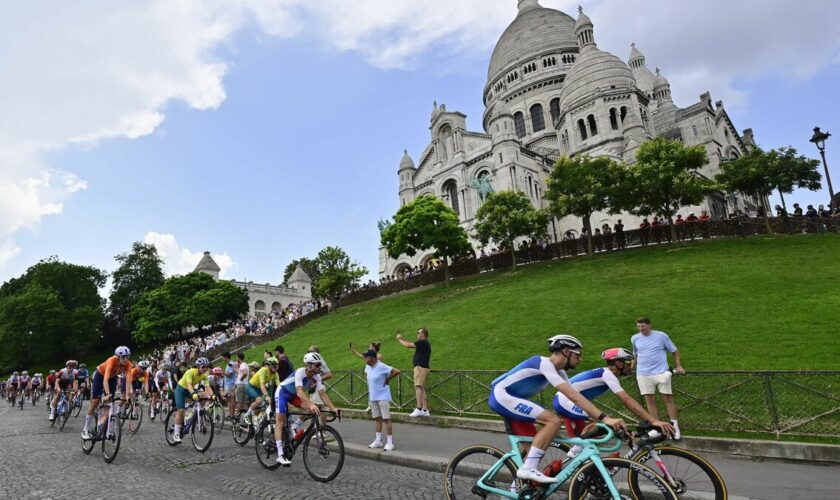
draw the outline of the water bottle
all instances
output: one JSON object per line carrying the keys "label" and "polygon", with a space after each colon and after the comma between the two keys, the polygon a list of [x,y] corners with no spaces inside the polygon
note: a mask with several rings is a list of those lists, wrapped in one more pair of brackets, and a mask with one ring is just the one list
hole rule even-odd
{"label": "water bottle", "polygon": [[546,476],[551,477],[555,477],[559,473],[563,466],[563,461],[559,460],[554,460],[544,469],[543,474]]}

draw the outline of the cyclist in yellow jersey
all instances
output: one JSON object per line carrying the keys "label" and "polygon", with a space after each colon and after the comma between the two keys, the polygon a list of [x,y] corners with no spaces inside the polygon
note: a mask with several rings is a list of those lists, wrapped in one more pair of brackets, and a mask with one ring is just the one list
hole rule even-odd
{"label": "cyclist in yellow jersey", "polygon": [[[186,400],[189,396],[194,400],[198,399],[199,395],[196,391],[196,386],[208,376],[210,366],[209,359],[202,357],[195,360],[195,367],[187,370],[178,382],[174,395],[177,410],[174,427],[173,441],[177,443],[181,442],[180,431],[183,423],[186,404]],[[208,386],[204,391],[207,398],[211,397],[211,393]]]}
{"label": "cyclist in yellow jersey", "polygon": [[244,417],[246,424],[251,425],[253,415],[259,416],[261,412],[260,406],[264,398],[271,398],[267,385],[273,382],[279,387],[280,382],[278,372],[279,360],[274,357],[269,357],[265,362],[265,366],[261,368],[252,376],[246,389],[248,397],[254,400]]}

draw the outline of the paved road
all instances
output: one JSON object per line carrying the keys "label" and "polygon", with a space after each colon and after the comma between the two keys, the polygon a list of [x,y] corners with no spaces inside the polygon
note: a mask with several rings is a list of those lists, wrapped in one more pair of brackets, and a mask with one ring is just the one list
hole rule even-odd
{"label": "paved road", "polygon": [[[427,468],[439,467],[456,451],[467,444],[484,443],[505,447],[504,436],[494,433],[410,425],[394,424],[397,450],[374,458],[392,460],[388,462],[348,457],[339,478],[328,484],[315,483],[305,472],[299,455],[291,468],[266,471],[256,462],[251,442],[245,448],[234,445],[227,430],[218,436],[206,454],[198,454],[189,443],[173,449],[163,442],[162,424],[145,422],[137,435],[124,434],[119,456],[111,466],[104,464],[98,447],[89,455],[81,454],[79,434],[83,417],[71,418],[61,434],[49,428],[44,407],[16,410],[0,402],[0,498],[125,498],[127,494],[164,495],[169,499],[200,495],[205,498],[384,499],[442,499],[442,474],[401,466],[409,461]],[[840,466],[748,461],[719,454],[705,454],[721,472],[733,497],[771,499],[837,498],[840,491]],[[366,444],[371,441],[372,423],[360,420],[345,420],[338,426],[348,448],[369,454]],[[52,473],[38,477],[37,481],[9,481],[9,477],[21,477],[20,471],[40,470],[50,466]]]}
{"label": "paved road", "polygon": [[[0,407],[0,499],[117,499],[138,495],[134,498],[267,498],[282,499],[441,499],[442,475],[348,456],[340,475],[331,483],[316,483],[307,475],[299,454],[291,467],[270,471],[262,469],[256,460],[252,442],[243,448],[234,444],[228,431],[217,435],[210,450],[204,454],[197,453],[189,443],[173,448],[164,443],[162,425],[144,421],[137,435],[124,434],[118,457],[110,466],[103,462],[99,446],[89,455],[83,455],[80,446],[80,432],[84,417],[71,417],[62,433],[49,427],[45,407],[13,409],[3,400]],[[14,477],[27,480],[9,480]],[[46,470],[47,474],[36,473]]]}

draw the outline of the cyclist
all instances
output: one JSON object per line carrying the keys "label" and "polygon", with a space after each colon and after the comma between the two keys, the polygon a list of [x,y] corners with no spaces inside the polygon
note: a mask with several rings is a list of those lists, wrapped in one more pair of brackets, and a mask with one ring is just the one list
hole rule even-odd
{"label": "cyclist", "polygon": [[[99,405],[104,393],[105,399],[112,398],[117,386],[117,376],[124,373],[127,374],[129,391],[125,396],[130,398],[131,394],[130,390],[132,378],[131,373],[133,366],[129,358],[131,353],[129,348],[125,346],[120,346],[115,349],[115,354],[97,367],[93,376],[91,394],[91,401],[85,419],[82,435],[82,440],[88,440],[92,438],[89,429],[93,419],[94,414]],[[103,415],[103,423],[107,416]]]}
{"label": "cyclist", "polygon": [[150,377],[149,388],[149,392],[151,395],[151,411],[150,416],[153,421],[156,416],[157,407],[156,405],[159,397],[169,397],[168,393],[171,388],[170,373],[164,364],[160,368],[154,371],[154,375]]}
{"label": "cyclist", "polygon": [[79,388],[82,393],[84,399],[89,399],[89,379],[90,375],[86,363],[80,363],[77,372],[77,379],[79,383]]}
{"label": "cyclist", "polygon": [[261,412],[260,406],[264,398],[268,399],[270,396],[267,385],[272,382],[279,386],[280,382],[277,372],[279,365],[279,360],[274,357],[270,357],[265,360],[265,366],[259,368],[251,378],[246,389],[248,397],[254,400],[245,415],[244,420],[246,424],[251,425],[253,415],[259,416]]}
{"label": "cyclist", "polygon": [[[582,343],[571,335],[559,334],[547,339],[550,357],[536,355],[524,361],[492,382],[488,403],[490,408],[504,418],[509,433],[524,436],[535,436],[522,466],[516,474],[519,479],[535,481],[539,483],[556,483],[558,478],[544,475],[538,467],[547,447],[561,428],[563,422],[558,415],[552,411],[546,410],[529,399],[550,385],[568,397],[588,414],[598,421],[614,427],[625,429],[623,420],[609,417],[606,413],[602,412],[577,391],[570,383],[565,371],[576,366],[581,360]],[[538,433],[535,428],[535,422],[543,426]]]}
{"label": "cyclist", "polygon": [[289,404],[310,411],[319,417],[320,412],[319,407],[309,397],[309,389],[314,388],[324,402],[335,414],[341,414],[327,394],[321,379],[320,373],[322,366],[325,362],[322,356],[315,352],[310,352],[303,356],[304,366],[294,371],[290,376],[280,383],[275,391],[276,420],[275,433],[275,440],[278,452],[276,462],[285,466],[291,465],[291,461],[283,456],[283,435],[285,427],[286,416]]}
{"label": "cyclist", "polygon": [[[669,423],[656,419],[623,390],[617,377],[630,375],[632,371],[631,362],[634,358],[632,352],[620,347],[614,347],[601,352],[601,358],[606,361],[607,366],[586,371],[573,376],[570,380],[573,387],[590,402],[610,389],[617,396],[627,408],[639,417],[662,429],[665,434],[669,436],[673,435],[674,427]],[[559,392],[554,396],[553,404],[555,411],[566,420],[567,431],[569,436],[578,435],[582,432],[588,416],[564,394]],[[571,458],[575,456],[583,449],[577,445],[572,448],[567,455]]]}
{"label": "cyclist", "polygon": [[12,375],[9,380],[9,400],[13,402],[16,399],[18,384],[19,386],[20,376],[18,371],[14,371]]}
{"label": "cyclist", "polygon": [[138,394],[146,394],[146,389],[145,384],[149,367],[149,362],[146,360],[141,360],[138,364],[136,368],[133,369],[133,391]]}
{"label": "cyclist", "polygon": [[[183,423],[186,404],[186,400],[189,396],[194,400],[198,399],[199,395],[197,391],[197,385],[208,377],[210,363],[206,357],[201,357],[195,360],[195,367],[188,369],[180,379],[174,393],[177,411],[174,426],[173,442],[177,443],[181,442],[180,430]],[[209,389],[205,389],[205,394],[208,399],[211,395]]]}
{"label": "cyclist", "polygon": [[224,383],[224,372],[221,367],[216,367],[211,370],[210,374],[207,379],[207,384],[212,392],[213,395],[220,401],[222,400],[221,391],[221,387]]}
{"label": "cyclist", "polygon": [[50,370],[48,375],[46,378],[46,388],[49,393],[48,393],[47,397],[52,399],[53,391],[54,383],[55,385],[56,375],[55,377],[56,371],[54,370]]}
{"label": "cyclist", "polygon": [[54,395],[50,403],[50,413],[49,420],[51,421],[55,420],[55,411],[62,392],[66,392],[72,383],[73,394],[78,390],[78,384],[76,367],[78,363],[76,360],[68,360],[64,369],[60,370],[56,375],[56,380],[54,386]]}
{"label": "cyclist", "polygon": [[41,393],[43,388],[42,383],[42,374],[38,371],[33,377],[30,382],[31,391],[37,393]]}
{"label": "cyclist", "polygon": [[21,374],[19,380],[18,387],[19,385],[19,394],[21,398],[28,398],[30,395],[30,386],[29,386],[31,379],[28,373],[25,369]]}

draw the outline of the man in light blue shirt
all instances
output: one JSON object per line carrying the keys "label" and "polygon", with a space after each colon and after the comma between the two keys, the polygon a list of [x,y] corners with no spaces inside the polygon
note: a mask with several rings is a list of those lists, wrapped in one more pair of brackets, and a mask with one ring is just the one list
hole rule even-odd
{"label": "man in light blue shirt", "polygon": [[393,368],[378,360],[376,351],[372,349],[364,353],[364,359],[366,364],[365,371],[367,379],[370,405],[372,414],[375,420],[375,439],[368,448],[378,448],[382,446],[382,437],[381,433],[383,420],[386,428],[387,441],[384,447],[384,451],[390,451],[394,449],[392,423],[390,417],[390,407],[391,397],[389,381],[400,374],[399,370]]}
{"label": "man in light blue shirt", "polygon": [[675,440],[680,439],[680,430],[678,426],[677,411],[672,393],[671,380],[667,357],[668,351],[672,354],[675,365],[674,373],[681,374],[685,373],[681,363],[680,355],[675,345],[666,333],[652,330],[650,318],[641,317],[635,322],[639,332],[631,337],[631,342],[633,347],[634,363],[640,392],[644,397],[648,411],[654,418],[659,419],[659,415],[655,397],[655,392],[659,391],[666,406],[667,411],[675,430],[674,435]]}

